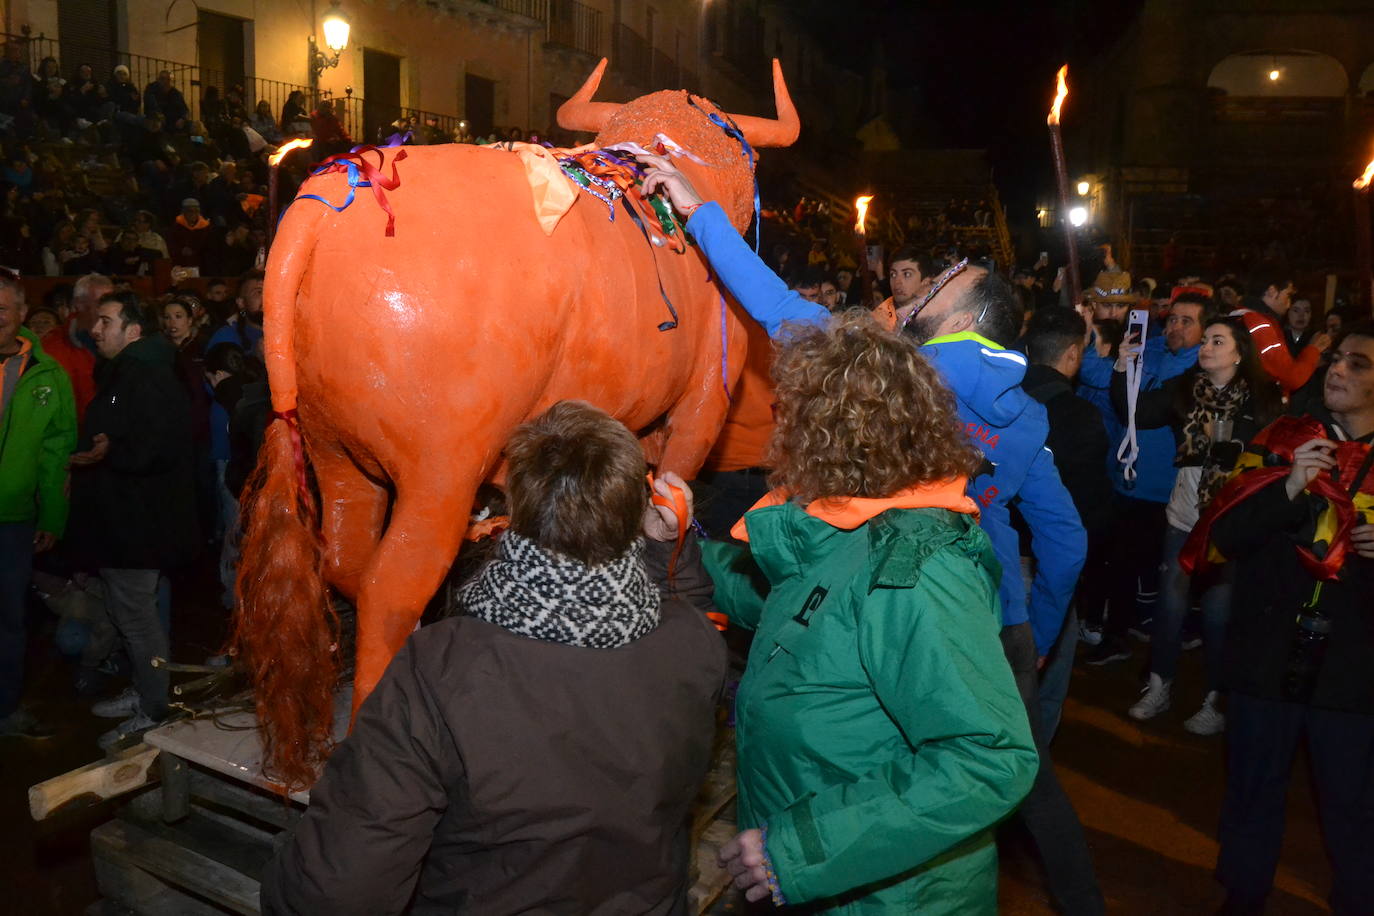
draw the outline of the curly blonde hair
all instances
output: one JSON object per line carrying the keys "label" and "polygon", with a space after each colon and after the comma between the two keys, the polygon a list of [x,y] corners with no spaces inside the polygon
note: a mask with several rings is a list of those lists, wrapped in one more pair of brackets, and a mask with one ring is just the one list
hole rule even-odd
{"label": "curly blonde hair", "polygon": [[825,328],[794,329],[775,357],[772,375],[777,390],[775,431],[769,444],[770,482],[803,503],[826,497],[885,497],[914,485],[973,475],[980,462],[979,453],[967,440],[958,417],[953,396],[910,339],[882,329],[868,314],[855,309],[837,317]]}

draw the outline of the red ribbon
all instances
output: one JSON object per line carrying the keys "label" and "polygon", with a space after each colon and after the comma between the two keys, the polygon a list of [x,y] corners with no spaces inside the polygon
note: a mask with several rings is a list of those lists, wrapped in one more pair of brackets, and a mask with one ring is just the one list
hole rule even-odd
{"label": "red ribbon", "polygon": [[273,415],[275,419],[283,421],[287,424],[291,437],[292,449],[300,495],[303,500],[308,491],[308,481],[306,473],[303,443],[299,428],[298,411],[293,408],[286,411],[274,411]]}
{"label": "red ribbon", "polygon": [[[362,178],[371,187],[378,205],[385,211],[388,217],[385,232],[386,237],[394,237],[394,213],[385,195],[385,191],[394,190],[401,185],[396,165],[407,157],[406,149],[400,149],[392,160],[390,179],[385,176],[380,167],[385,164],[385,154],[382,149],[372,145],[363,145],[345,153],[336,154],[321,161],[312,174],[325,174],[337,171],[351,172],[355,170],[361,172]],[[378,153],[379,161],[375,166],[365,157],[368,152]],[[355,187],[363,182],[356,182]]]}

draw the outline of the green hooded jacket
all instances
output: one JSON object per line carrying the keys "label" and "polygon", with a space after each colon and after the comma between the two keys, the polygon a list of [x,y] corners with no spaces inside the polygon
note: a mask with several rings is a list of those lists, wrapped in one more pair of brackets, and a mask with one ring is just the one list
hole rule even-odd
{"label": "green hooded jacket", "polygon": [[76,408],[70,380],[62,366],[44,352],[33,334],[23,327],[19,334],[32,344],[29,363],[19,380],[12,398],[0,419],[0,523],[36,522],[37,529],[61,537],[65,530],[69,507],[66,489],[68,458],[75,448],[77,439]]}
{"label": "green hooded jacket", "polygon": [[889,509],[850,530],[839,528],[790,502],[753,510],[745,516],[750,547],[711,541],[706,547],[718,605],[736,624],[757,630],[736,703],[740,826],[765,828],[767,853],[787,901],[841,914],[902,913],[992,914],[996,912],[997,859],[992,827],[1014,810],[1030,789],[1039,763],[1024,710],[999,640],[998,567],[988,540],[972,516],[940,508]]}

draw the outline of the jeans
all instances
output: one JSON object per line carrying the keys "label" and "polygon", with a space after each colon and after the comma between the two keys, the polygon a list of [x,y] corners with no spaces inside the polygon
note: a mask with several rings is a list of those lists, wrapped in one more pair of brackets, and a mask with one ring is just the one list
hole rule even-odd
{"label": "jeans", "polygon": [[36,528],[33,522],[0,523],[0,718],[4,718],[15,712],[19,705],[23,683],[23,668],[26,646],[25,616],[27,592],[32,566],[33,544]]}
{"label": "jeans", "polygon": [[169,686],[169,675],[166,668],[154,668],[152,662],[153,657],[169,658],[169,638],[161,623],[158,605],[159,571],[155,569],[117,569],[101,568],[99,573],[104,584],[108,612],[114,625],[121,635],[132,666],[134,686],[139,695],[142,713],[156,720],[166,715]]}
{"label": "jeans", "polygon": [[[1151,645],[1151,671],[1167,682],[1175,677],[1181,652],[1181,635],[1184,621],[1189,609],[1193,580],[1179,567],[1178,556],[1190,533],[1169,525],[1164,536],[1160,596],[1154,617]],[[1231,565],[1210,577],[1200,596],[1202,614],[1206,671],[1209,691],[1220,689],[1223,672],[1223,653],[1232,592]]]}
{"label": "jeans", "polygon": [[1115,516],[1107,560],[1110,579],[1106,587],[1108,607],[1105,628],[1105,634],[1118,640],[1124,638],[1128,630],[1137,620],[1137,596],[1145,599],[1141,603],[1147,605],[1154,600],[1151,594],[1160,560],[1160,549],[1167,524],[1165,513],[1165,504],[1125,497],[1118,494],[1114,500]]}
{"label": "jeans", "polygon": [[1232,694],[1227,703],[1227,781],[1219,831],[1220,848],[1216,876],[1233,898],[1258,909],[1271,890],[1285,830],[1285,804],[1295,752],[1305,731],[1323,832],[1333,871],[1331,906],[1336,915],[1374,913],[1374,715],[1323,710],[1296,703]]}
{"label": "jeans", "polygon": [[1052,649],[1040,674],[1038,693],[1039,715],[1044,744],[1048,746],[1053,741],[1060,723],[1063,704],[1067,694],[1079,637],[1077,615],[1072,606],[1067,615],[1058,640]]}
{"label": "jeans", "polygon": [[1064,912],[1070,916],[1105,913],[1105,903],[1097,881],[1081,824],[1057,777],[1040,722],[1036,664],[1038,656],[1029,622],[1003,627],[1001,633],[1003,647],[1025,707],[1039,754],[1039,768],[1030,792],[1019,808],[1018,814],[1035,842],[1045,869],[1051,892]]}

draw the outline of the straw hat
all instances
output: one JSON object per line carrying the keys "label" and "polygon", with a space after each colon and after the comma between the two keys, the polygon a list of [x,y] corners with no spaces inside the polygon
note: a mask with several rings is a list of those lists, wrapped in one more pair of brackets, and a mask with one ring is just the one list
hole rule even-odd
{"label": "straw hat", "polygon": [[1119,270],[1115,271],[1102,270],[1097,276],[1092,287],[1084,291],[1084,298],[1098,302],[1135,303],[1138,297],[1134,294],[1131,276],[1128,272]]}

